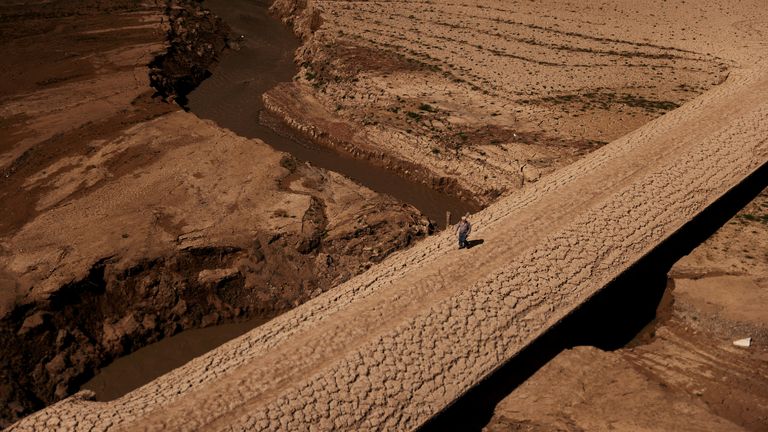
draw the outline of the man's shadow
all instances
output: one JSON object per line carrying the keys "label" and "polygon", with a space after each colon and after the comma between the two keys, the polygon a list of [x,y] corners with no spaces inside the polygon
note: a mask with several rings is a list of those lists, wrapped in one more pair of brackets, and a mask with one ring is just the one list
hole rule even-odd
{"label": "man's shadow", "polygon": [[484,243],[484,240],[482,239],[475,239],[473,240],[469,240],[468,239],[466,248],[469,249],[470,249],[476,246],[480,245]]}

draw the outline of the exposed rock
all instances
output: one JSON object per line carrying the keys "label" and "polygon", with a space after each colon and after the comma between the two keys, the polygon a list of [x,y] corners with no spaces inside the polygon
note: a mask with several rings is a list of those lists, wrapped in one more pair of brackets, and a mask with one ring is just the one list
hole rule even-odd
{"label": "exposed rock", "polygon": [[540,171],[533,167],[529,165],[524,165],[521,169],[522,176],[525,182],[534,182],[539,179],[541,175]]}
{"label": "exposed rock", "polygon": [[229,40],[229,27],[219,18],[203,8],[202,4],[194,0],[169,0],[166,12],[169,21],[168,42],[169,46],[167,51],[154,59],[150,65],[149,75],[151,84],[164,99],[176,102],[184,108],[188,102],[186,96],[196,88],[200,83],[211,75],[211,70],[219,60],[219,54],[227,47]]}
{"label": "exposed rock", "polygon": [[25,319],[22,324],[17,334],[19,336],[24,336],[29,332],[33,330],[38,329],[46,324],[50,318],[51,314],[45,311],[37,311],[32,314]]}
{"label": "exposed rock", "polygon": [[211,284],[215,285],[231,279],[237,276],[239,273],[238,269],[234,268],[225,268],[221,269],[205,269],[198,273],[198,282],[202,284]]}

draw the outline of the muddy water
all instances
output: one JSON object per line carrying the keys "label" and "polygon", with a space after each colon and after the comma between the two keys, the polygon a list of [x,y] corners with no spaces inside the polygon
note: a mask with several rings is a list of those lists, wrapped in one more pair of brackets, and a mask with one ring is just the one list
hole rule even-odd
{"label": "muddy water", "polygon": [[422,184],[408,180],[382,168],[309,143],[282,136],[259,124],[259,114],[263,109],[261,95],[278,83],[292,80],[298,70],[293,61],[294,51],[299,47],[299,41],[281,22],[268,14],[268,0],[206,0],[205,5],[224,20],[232,28],[232,37],[239,40],[240,49],[226,51],[211,77],[202,83],[189,97],[189,106],[192,112],[202,118],[213,120],[218,124],[242,136],[261,139],[277,150],[288,152],[300,160],[307,161],[316,166],[338,172],[377,192],[386,194],[414,206],[433,221],[440,222],[444,221],[446,210],[455,215],[476,211],[476,207],[450,196],[437,192]]}
{"label": "muddy water", "polygon": [[226,324],[200,329],[188,330],[140,349],[111,363],[92,379],[80,388],[92,390],[96,393],[96,400],[103,401],[113,400],[170,371],[240,335],[266,322],[266,319],[255,319],[250,321]]}

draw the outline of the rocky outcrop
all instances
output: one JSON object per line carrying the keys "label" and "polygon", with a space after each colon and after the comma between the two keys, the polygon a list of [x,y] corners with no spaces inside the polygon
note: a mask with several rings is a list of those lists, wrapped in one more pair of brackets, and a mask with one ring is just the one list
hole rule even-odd
{"label": "rocky outcrop", "polygon": [[313,0],[275,0],[269,10],[280,18],[286,24],[293,28],[296,35],[303,39],[307,38],[322,25],[322,19],[320,10],[315,7]]}
{"label": "rocky outcrop", "polygon": [[176,102],[184,108],[188,102],[186,96],[196,88],[200,83],[211,75],[211,70],[219,60],[219,55],[229,44],[229,28],[222,20],[203,7],[202,2],[197,0],[168,0],[166,11],[169,29],[167,36],[168,50],[157,57],[149,64],[150,85],[166,100]]}

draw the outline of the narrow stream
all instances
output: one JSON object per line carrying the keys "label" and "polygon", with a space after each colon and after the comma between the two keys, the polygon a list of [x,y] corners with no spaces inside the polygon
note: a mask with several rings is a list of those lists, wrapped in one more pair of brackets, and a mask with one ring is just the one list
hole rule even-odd
{"label": "narrow stream", "polygon": [[434,190],[421,183],[408,180],[385,169],[364,161],[309,143],[282,136],[259,124],[259,114],[263,109],[261,95],[278,83],[292,80],[298,69],[292,59],[300,41],[279,21],[268,14],[268,0],[206,0],[205,5],[231,26],[233,39],[242,36],[241,49],[227,51],[211,77],[202,83],[189,97],[189,106],[192,112],[202,118],[213,120],[219,125],[245,137],[261,139],[275,149],[289,153],[300,160],[307,161],[316,166],[338,172],[377,192],[387,194],[401,201],[411,204],[433,221],[443,222],[446,210],[456,215],[477,211],[475,206]]}
{"label": "narrow stream", "polygon": [[205,353],[231,340],[266,322],[266,319],[255,319],[243,322],[223,324],[206,328],[187,330],[144,347],[128,355],[119,358],[103,369],[93,378],[80,388],[92,390],[96,393],[96,400],[101,401],[113,400],[135,389]]}
{"label": "narrow stream", "polygon": [[[201,118],[208,119],[242,136],[261,139],[274,148],[291,154],[299,160],[308,161],[316,166],[338,172],[377,192],[387,194],[403,202],[411,204],[439,225],[447,210],[455,215],[477,211],[476,207],[453,197],[435,191],[422,184],[408,180],[377,166],[306,142],[302,142],[279,135],[258,122],[260,112],[263,108],[261,94],[280,82],[290,81],[298,70],[293,61],[294,51],[299,47],[299,41],[283,24],[268,14],[269,0],[205,0],[205,5],[230,25],[234,37],[242,36],[240,51],[227,50],[211,77],[205,81],[188,97],[190,110]],[[264,319],[221,325],[195,330],[188,330],[145,347],[118,359],[81,387],[95,391],[97,400],[104,401],[113,400],[184,364],[190,360],[264,323]]]}

